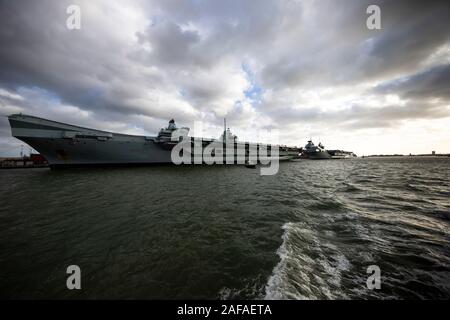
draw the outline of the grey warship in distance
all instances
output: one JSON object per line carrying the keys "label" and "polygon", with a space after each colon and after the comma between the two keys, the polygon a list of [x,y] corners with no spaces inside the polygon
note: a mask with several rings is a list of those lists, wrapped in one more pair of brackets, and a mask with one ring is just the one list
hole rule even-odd
{"label": "grey warship in distance", "polygon": [[311,138],[302,150],[300,158],[303,158],[315,160],[332,159],[342,159],[351,158],[356,156],[353,152],[341,150],[326,150],[321,142],[317,145],[313,144]]}
{"label": "grey warship in distance", "polygon": [[[141,136],[115,133],[72,125],[23,114],[13,114],[8,117],[13,136],[25,142],[44,156],[52,168],[72,166],[115,165],[137,165],[168,164],[173,163],[171,157],[171,151],[178,142],[186,139],[190,140],[192,144],[199,140],[203,149],[214,142],[231,143],[234,147],[234,156],[237,149],[245,150],[245,161],[249,160],[249,147],[257,146],[256,162],[265,157],[271,156],[272,145],[256,144],[238,141],[237,137],[225,128],[220,139],[211,139],[197,138],[188,136],[189,128],[177,128],[173,118],[169,123],[168,127],[161,129],[157,136]],[[295,147],[279,146],[278,160],[288,160],[297,156],[302,149]],[[268,151],[264,154],[259,153],[262,146]],[[222,157],[226,158],[226,152],[222,152]],[[173,139],[174,133],[178,140]],[[235,157],[234,163],[239,163]]]}

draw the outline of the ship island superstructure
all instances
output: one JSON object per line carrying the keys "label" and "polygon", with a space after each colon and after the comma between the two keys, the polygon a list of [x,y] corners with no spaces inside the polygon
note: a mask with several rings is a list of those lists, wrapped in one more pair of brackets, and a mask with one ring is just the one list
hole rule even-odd
{"label": "ship island superstructure", "polygon": [[[277,146],[279,152],[272,155],[275,145],[257,143],[241,142],[225,127],[220,139],[207,139],[199,137],[192,137],[188,135],[189,131],[187,127],[178,128],[172,118],[167,127],[161,129],[157,136],[146,136],[123,134],[88,128],[59,122],[33,116],[21,114],[13,114],[8,117],[13,136],[25,142],[44,156],[52,168],[70,166],[113,165],[135,165],[172,164],[172,149],[181,142],[190,143],[192,147],[199,145],[203,152],[208,146],[222,144],[223,148],[215,148],[213,155],[223,159],[227,158],[226,164],[243,164],[249,161],[262,161],[269,157],[275,160],[287,160],[297,157],[301,151],[299,147]],[[193,163],[204,163],[201,151],[199,156],[193,152],[189,156]],[[237,154],[243,154],[245,159],[238,159]],[[193,161],[196,156],[198,161]],[[230,153],[232,161],[230,162]]]}

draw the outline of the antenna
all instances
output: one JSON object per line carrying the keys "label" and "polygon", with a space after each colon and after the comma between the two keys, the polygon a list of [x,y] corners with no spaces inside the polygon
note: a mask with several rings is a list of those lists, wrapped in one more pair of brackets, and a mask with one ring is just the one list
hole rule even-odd
{"label": "antenna", "polygon": [[226,138],[225,139],[226,133],[226,119],[224,116],[224,125],[223,138],[224,142]]}

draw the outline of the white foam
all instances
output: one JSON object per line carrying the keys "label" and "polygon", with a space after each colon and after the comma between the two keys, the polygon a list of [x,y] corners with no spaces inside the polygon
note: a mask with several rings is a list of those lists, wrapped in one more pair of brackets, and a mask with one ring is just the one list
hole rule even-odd
{"label": "white foam", "polygon": [[[302,262],[306,262],[307,265],[314,261],[305,255],[297,255],[288,249],[288,242],[292,232],[301,232],[305,234],[311,233],[311,230],[299,228],[299,224],[291,223],[287,223],[282,226],[284,232],[282,236],[282,245],[278,248],[276,253],[280,257],[280,261],[273,270],[272,275],[268,280],[266,287],[266,294],[265,299],[295,299],[299,300],[310,299],[315,299],[315,298],[310,289],[309,282],[310,284],[309,276],[301,269]],[[288,263],[295,265],[296,275],[303,280],[300,283],[291,277],[290,272],[293,272],[288,267]],[[297,291],[297,286],[309,294],[306,296]]]}
{"label": "white foam", "polygon": [[[317,232],[306,228],[300,223],[296,223],[288,222],[281,227],[284,231],[282,238],[282,243],[276,252],[280,258],[280,262],[275,266],[265,288],[266,294],[265,299],[290,299],[347,298],[346,294],[341,290],[341,284],[342,272],[348,271],[352,266],[346,256],[341,252],[337,246],[328,242],[322,244],[317,235]],[[305,243],[294,243],[291,237],[300,237],[304,239]],[[316,259],[311,258],[306,252],[313,252]]]}

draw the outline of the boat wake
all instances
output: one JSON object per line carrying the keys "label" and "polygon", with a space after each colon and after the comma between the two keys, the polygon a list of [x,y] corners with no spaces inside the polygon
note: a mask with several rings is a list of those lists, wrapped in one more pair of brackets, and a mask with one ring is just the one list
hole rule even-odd
{"label": "boat wake", "polygon": [[322,241],[314,230],[306,228],[302,223],[294,223],[290,222],[283,225],[284,232],[282,238],[283,242],[277,251],[280,261],[275,267],[271,276],[266,285],[266,292],[265,299],[344,299],[348,298],[341,288],[342,273],[348,271],[352,266],[346,257],[337,247],[330,243]]}

